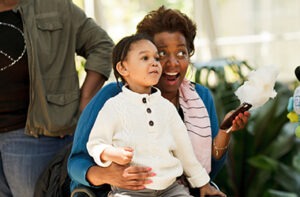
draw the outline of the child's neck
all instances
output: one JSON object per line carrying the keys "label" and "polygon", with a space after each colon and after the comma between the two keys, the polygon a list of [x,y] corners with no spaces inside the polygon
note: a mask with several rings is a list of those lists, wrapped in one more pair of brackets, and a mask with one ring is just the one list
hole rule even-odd
{"label": "child's neck", "polygon": [[130,86],[128,83],[127,85],[128,89],[129,89],[134,92],[141,94],[151,94],[152,92],[152,86],[147,87],[135,86]]}

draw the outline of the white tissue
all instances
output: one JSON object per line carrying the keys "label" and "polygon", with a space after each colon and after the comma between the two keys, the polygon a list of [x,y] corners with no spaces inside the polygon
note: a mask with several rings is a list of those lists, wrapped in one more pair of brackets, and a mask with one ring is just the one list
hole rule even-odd
{"label": "white tissue", "polygon": [[277,77],[279,73],[275,67],[267,66],[269,67],[262,67],[250,72],[248,76],[248,80],[244,82],[244,84],[238,88],[235,92],[235,94],[239,99],[241,103],[248,102],[246,103],[252,104],[252,109],[259,107],[265,104],[269,99],[270,98],[274,98],[277,94],[277,93],[274,89],[274,87]]}

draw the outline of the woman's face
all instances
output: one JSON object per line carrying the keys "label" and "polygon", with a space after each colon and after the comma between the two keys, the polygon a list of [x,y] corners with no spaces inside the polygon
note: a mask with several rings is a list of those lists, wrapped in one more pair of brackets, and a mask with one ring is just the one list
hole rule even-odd
{"label": "woman's face", "polygon": [[189,57],[186,40],[184,36],[179,32],[172,32],[174,33],[166,32],[162,32],[154,35],[154,41],[157,47],[160,58],[160,62],[162,66],[163,70],[162,75],[157,85],[157,86],[161,91],[163,95],[168,94],[177,93],[179,87],[186,74],[189,63]]}

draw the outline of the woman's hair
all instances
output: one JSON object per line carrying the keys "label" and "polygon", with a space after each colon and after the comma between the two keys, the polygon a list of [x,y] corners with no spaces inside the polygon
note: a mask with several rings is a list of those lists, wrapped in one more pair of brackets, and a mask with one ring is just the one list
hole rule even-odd
{"label": "woman's hair", "polygon": [[140,33],[138,33],[133,35],[127,36],[123,38],[117,43],[113,49],[112,54],[112,59],[114,75],[118,83],[119,78],[124,83],[126,82],[122,76],[119,73],[116,68],[119,61],[120,62],[121,62],[125,60],[132,45],[133,44],[141,40],[148,40],[154,44],[153,40],[152,39],[149,35]]}
{"label": "woman's hair", "polygon": [[186,15],[178,10],[174,9],[167,9],[162,5],[159,9],[149,12],[137,26],[137,33],[145,33],[153,38],[155,34],[163,32],[169,32],[171,33],[178,32],[182,33],[186,40],[189,54],[191,56],[193,55],[195,50],[194,43],[194,39],[196,35],[196,26],[194,22]]}

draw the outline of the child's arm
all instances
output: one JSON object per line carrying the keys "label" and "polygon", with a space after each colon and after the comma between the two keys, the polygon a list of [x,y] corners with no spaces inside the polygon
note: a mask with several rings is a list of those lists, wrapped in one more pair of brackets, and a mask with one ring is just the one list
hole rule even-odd
{"label": "child's arm", "polygon": [[111,161],[121,165],[125,165],[131,162],[131,161],[133,157],[133,149],[129,147],[120,148],[112,147],[108,147],[104,149],[100,156],[101,161],[105,162],[107,161]]}
{"label": "child's arm", "polygon": [[133,149],[128,147],[119,148],[113,146],[113,139],[114,134],[117,130],[117,128],[120,123],[119,116],[115,114],[117,106],[116,103],[118,102],[115,97],[108,100],[98,114],[94,124],[91,130],[87,144],[87,148],[88,152],[94,159],[95,163],[100,166],[105,167],[109,166],[113,162],[122,165],[128,164],[132,160],[133,154]]}

